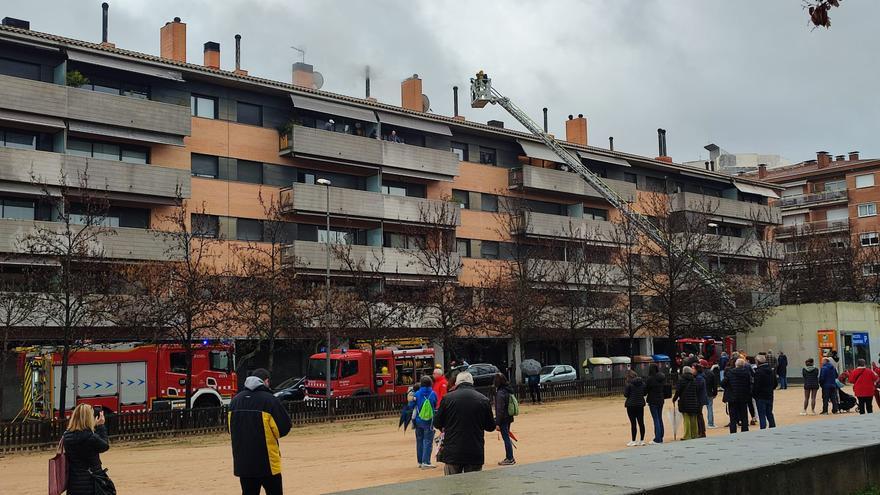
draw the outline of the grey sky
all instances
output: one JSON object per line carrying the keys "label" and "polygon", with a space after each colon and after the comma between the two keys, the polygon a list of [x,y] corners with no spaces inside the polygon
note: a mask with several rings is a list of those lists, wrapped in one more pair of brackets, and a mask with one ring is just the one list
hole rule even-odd
{"label": "grey sky", "polygon": [[[483,68],[493,77],[494,85],[539,121],[542,107],[549,106],[551,132],[564,137],[564,118],[581,112],[589,118],[590,144],[605,147],[612,135],[617,149],[655,157],[657,127],[667,128],[669,154],[678,162],[707,156],[702,147],[712,141],[732,152],[779,153],[793,161],[812,158],[818,149],[837,154],[859,149],[864,157],[880,157],[880,104],[876,95],[880,73],[877,54],[880,1],[850,0],[832,12],[832,30],[810,29],[800,0],[648,0],[460,1],[198,0],[110,0],[110,40],[122,48],[158,54],[160,26],[177,15],[188,25],[188,60],[201,64],[204,41],[220,42],[222,67],[233,68],[234,33],[243,35],[242,66],[253,75],[290,82],[290,64],[300,56],[288,47],[306,45],[306,60],[325,76],[325,90],[363,97],[363,65],[372,66],[374,96],[387,103],[400,104],[399,81],[416,72],[421,76],[434,113],[452,115],[452,85],[462,88],[461,112],[470,120],[499,119],[514,128],[514,119],[497,108],[471,109],[466,100],[469,75]],[[33,29],[91,41],[100,41],[100,0],[30,0],[4,3],[0,15],[29,19]]]}

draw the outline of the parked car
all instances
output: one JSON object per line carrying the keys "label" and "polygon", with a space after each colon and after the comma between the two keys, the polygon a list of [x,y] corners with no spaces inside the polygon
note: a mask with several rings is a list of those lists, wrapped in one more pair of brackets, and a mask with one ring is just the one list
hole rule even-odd
{"label": "parked car", "polygon": [[274,395],[281,401],[299,401],[305,399],[305,376],[288,380],[281,384],[284,387],[276,391]]}
{"label": "parked car", "polygon": [[470,372],[473,377],[475,386],[489,386],[493,385],[494,375],[499,371],[497,367],[491,364],[486,363],[470,364],[464,371]]}
{"label": "parked car", "polygon": [[577,375],[576,371],[572,366],[566,365],[549,365],[543,367],[540,372],[540,383],[558,383],[574,381],[577,379]]}

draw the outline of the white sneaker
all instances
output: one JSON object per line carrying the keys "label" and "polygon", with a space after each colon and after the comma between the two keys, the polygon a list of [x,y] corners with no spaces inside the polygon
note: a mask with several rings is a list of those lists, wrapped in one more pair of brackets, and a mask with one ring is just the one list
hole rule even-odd
{"label": "white sneaker", "polygon": [[652,440],[648,442],[647,441],[647,445],[656,445],[656,443]]}
{"label": "white sneaker", "polygon": [[634,441],[631,441],[626,444],[627,447],[633,447],[638,445],[638,442]]}
{"label": "white sneaker", "polygon": [[638,444],[638,446],[644,446],[647,444],[643,441],[639,441]]}
{"label": "white sneaker", "polygon": [[798,415],[802,416],[806,416],[807,414],[807,412],[805,411],[802,412]]}
{"label": "white sneaker", "polygon": [[438,466],[431,464],[423,464],[422,467],[422,469],[434,469]]}

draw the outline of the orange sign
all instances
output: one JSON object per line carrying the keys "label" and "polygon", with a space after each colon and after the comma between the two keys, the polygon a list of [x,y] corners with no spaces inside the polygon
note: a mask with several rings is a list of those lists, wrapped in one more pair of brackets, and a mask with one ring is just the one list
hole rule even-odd
{"label": "orange sign", "polygon": [[822,358],[826,357],[830,357],[832,352],[837,350],[837,334],[836,330],[830,329],[817,331],[817,336],[819,355],[820,363]]}

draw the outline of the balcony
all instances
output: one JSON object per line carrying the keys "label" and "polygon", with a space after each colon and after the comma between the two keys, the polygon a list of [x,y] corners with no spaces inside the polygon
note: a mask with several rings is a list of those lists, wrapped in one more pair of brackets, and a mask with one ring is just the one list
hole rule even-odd
{"label": "balcony", "polygon": [[[352,245],[350,249],[350,255],[356,262],[362,260],[365,274],[372,274],[424,276],[430,276],[436,274],[418,261],[414,251],[374,246]],[[307,241],[296,241],[285,249],[283,257],[285,263],[292,264],[297,268],[321,272],[327,269],[327,244],[323,243]],[[337,272],[344,272],[348,269],[331,250],[330,257],[330,270]],[[453,261],[452,266],[459,266],[458,261]],[[457,253],[452,253],[452,257],[458,257]]]}
{"label": "balcony", "polygon": [[371,138],[301,126],[294,126],[289,134],[280,137],[280,155],[302,156],[348,162],[356,162],[371,165],[381,166],[386,173],[439,180],[450,180],[458,174],[459,160],[453,152],[379,140]]}
{"label": "balcony", "polygon": [[[431,223],[451,228],[460,224],[460,208],[458,204],[437,200],[387,195],[375,192],[330,187],[330,215],[386,220],[388,222],[411,223]],[[296,184],[281,190],[281,206],[284,213],[296,214],[300,213],[325,214],[327,206],[326,186],[305,184]]]}
{"label": "balcony", "polygon": [[615,228],[613,222],[531,212],[525,212],[526,218],[514,228],[513,234],[540,237],[575,239],[584,239],[608,242],[613,241]]}
{"label": "balcony", "polygon": [[118,161],[95,159],[50,152],[5,148],[0,148],[0,181],[32,183],[31,173],[43,184],[50,186],[61,186],[61,173],[65,173],[68,187],[78,187],[81,174],[88,173],[89,189],[109,192],[144,196],[146,200],[155,199],[164,203],[171,203],[176,199],[179,186],[182,197],[190,197],[190,171],[145,164],[134,164]]}
{"label": "balcony", "polygon": [[592,264],[584,265],[567,261],[545,260],[528,260],[528,266],[529,276],[533,281],[551,284],[594,285],[601,286],[620,285],[623,281],[623,272],[618,266],[611,264]]}
{"label": "balcony", "polygon": [[790,238],[796,236],[832,233],[849,231],[849,219],[843,219],[841,220],[827,220],[810,222],[794,225],[777,227],[774,232],[774,237],[777,239]]}
{"label": "balcony", "polygon": [[717,247],[719,253],[739,257],[759,258],[768,259],[782,259],[783,251],[783,247],[781,243],[729,236],[709,235],[714,239],[710,244],[713,248]]}
{"label": "balcony", "polygon": [[[107,228],[114,233],[102,234],[95,248],[103,252],[103,259],[166,261],[177,257],[168,252],[173,244],[153,230],[129,228]],[[60,223],[46,222],[38,222],[23,220],[0,219],[0,253],[28,254],[28,250],[20,242],[27,234],[33,231],[35,225],[45,228],[57,227],[60,232],[63,227]]]}
{"label": "balcony", "polygon": [[[530,166],[509,170],[509,188],[520,188],[552,192],[604,199],[601,195],[577,174],[554,169]],[[628,182],[611,179],[602,179],[610,188],[614,190],[626,201],[634,201],[636,196],[636,185]]]}
{"label": "balcony", "polygon": [[781,216],[779,207],[758,204],[731,199],[711,196],[688,192],[670,194],[672,211],[687,211],[701,213],[706,215],[732,218],[765,224],[779,224]]}
{"label": "balcony", "polygon": [[779,205],[782,209],[808,206],[813,206],[823,204],[830,204],[848,201],[848,190],[838,190],[817,192],[802,195],[782,197],[779,201]]}
{"label": "balcony", "polygon": [[0,75],[0,108],[124,128],[182,137],[191,134],[190,107],[97,92],[50,83]]}

